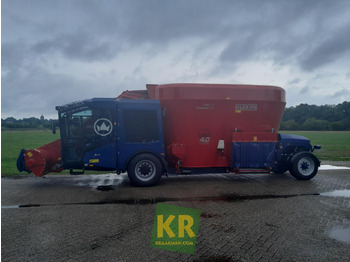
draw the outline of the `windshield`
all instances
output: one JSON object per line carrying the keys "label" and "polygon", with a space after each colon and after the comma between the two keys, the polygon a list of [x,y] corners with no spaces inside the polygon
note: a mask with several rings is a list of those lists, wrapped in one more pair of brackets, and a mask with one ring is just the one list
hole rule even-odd
{"label": "windshield", "polygon": [[86,132],[92,127],[93,123],[91,123],[92,114],[92,110],[90,109],[84,108],[79,110],[81,110],[82,111],[75,112],[70,111],[62,113],[61,114],[61,119],[63,120],[64,130],[60,130],[63,131],[64,135],[68,137],[76,137],[76,138],[84,136],[90,132]]}

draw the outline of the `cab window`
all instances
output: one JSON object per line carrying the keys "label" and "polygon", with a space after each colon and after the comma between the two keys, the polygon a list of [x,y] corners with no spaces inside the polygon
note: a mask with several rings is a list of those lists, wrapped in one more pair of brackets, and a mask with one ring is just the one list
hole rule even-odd
{"label": "cab window", "polygon": [[158,126],[157,119],[157,112],[154,110],[124,110],[124,118],[125,138],[126,142],[133,143],[138,143],[155,142],[159,140]]}

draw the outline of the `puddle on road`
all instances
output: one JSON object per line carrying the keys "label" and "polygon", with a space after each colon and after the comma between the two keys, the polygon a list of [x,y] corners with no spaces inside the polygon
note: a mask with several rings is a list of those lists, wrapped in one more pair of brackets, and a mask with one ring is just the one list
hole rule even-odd
{"label": "puddle on road", "polygon": [[14,209],[19,208],[19,205],[1,205],[1,208],[4,209]]}
{"label": "puddle on road", "polygon": [[328,236],[334,239],[342,242],[349,243],[350,245],[350,227],[346,228],[341,227],[337,226],[338,227],[334,227],[328,232]]}
{"label": "puddle on road", "polygon": [[337,166],[329,165],[321,165],[318,170],[339,170],[350,169],[350,167]]}
{"label": "puddle on road", "polygon": [[164,202],[206,202],[210,201],[217,202],[238,202],[256,200],[279,199],[296,197],[305,196],[316,196],[320,194],[316,193],[312,193],[310,194],[302,194],[280,195],[234,195],[236,194],[217,196],[198,197],[178,198],[165,198],[161,197],[155,198],[146,198],[138,199],[134,198],[122,199],[106,199],[102,201],[84,202],[61,203],[59,204],[27,204],[16,206],[22,208],[38,207],[51,206],[61,206],[84,205],[97,205],[116,204],[139,205],[147,205],[159,203]]}
{"label": "puddle on road", "polygon": [[350,190],[346,189],[344,190],[336,190],[329,192],[320,193],[321,196],[336,197],[343,197],[350,198]]}
{"label": "puddle on road", "polygon": [[76,178],[75,178],[77,181],[76,185],[80,187],[90,187],[97,190],[102,191],[107,191],[112,190],[116,187],[122,184],[125,179],[124,177],[116,174],[111,173],[111,174],[92,175]]}
{"label": "puddle on road", "polygon": [[111,185],[100,185],[102,186],[98,186],[97,185],[96,190],[103,191],[108,191],[113,190],[115,186]]}

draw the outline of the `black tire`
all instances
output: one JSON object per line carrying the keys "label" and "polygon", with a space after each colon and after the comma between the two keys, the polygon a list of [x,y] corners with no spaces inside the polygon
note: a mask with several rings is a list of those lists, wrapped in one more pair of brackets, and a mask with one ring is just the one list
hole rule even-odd
{"label": "black tire", "polygon": [[319,160],[311,153],[309,152],[300,152],[295,155],[291,160],[291,165],[289,171],[291,175],[298,179],[303,180],[308,180],[312,178],[317,174],[318,168],[320,164]]}
{"label": "black tire", "polygon": [[158,183],[163,173],[163,167],[161,162],[155,155],[149,154],[144,153],[136,156],[131,160],[128,166],[127,170],[129,179],[134,185],[146,187],[147,186],[152,186]]}

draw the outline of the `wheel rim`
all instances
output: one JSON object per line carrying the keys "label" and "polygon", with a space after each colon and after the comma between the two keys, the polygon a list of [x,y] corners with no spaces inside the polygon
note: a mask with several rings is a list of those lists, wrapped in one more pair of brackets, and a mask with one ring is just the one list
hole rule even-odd
{"label": "wheel rim", "polygon": [[145,160],[138,162],[135,167],[135,174],[138,179],[142,181],[148,181],[152,179],[155,176],[156,172],[156,168],[154,163],[150,161],[146,160]]}
{"label": "wheel rim", "polygon": [[302,157],[298,162],[298,170],[300,174],[304,176],[308,176],[312,174],[315,168],[315,164],[313,160],[309,157]]}

